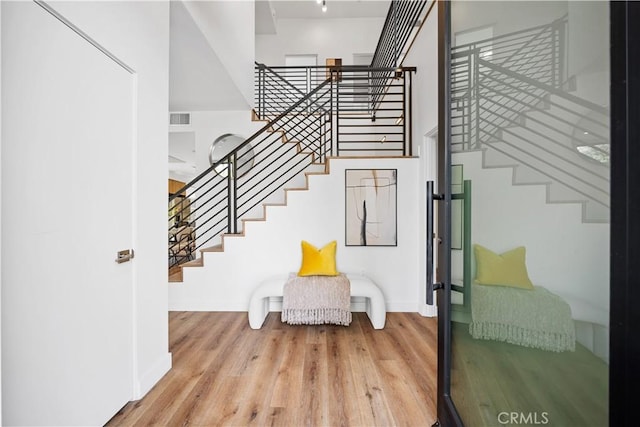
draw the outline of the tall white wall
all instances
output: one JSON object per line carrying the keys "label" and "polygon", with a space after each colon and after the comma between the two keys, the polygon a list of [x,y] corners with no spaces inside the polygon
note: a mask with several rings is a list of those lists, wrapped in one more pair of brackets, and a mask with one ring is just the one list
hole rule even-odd
{"label": "tall white wall", "polygon": [[[137,76],[137,164],[134,171],[136,186],[134,207],[135,287],[134,339],[135,359],[134,369],[135,383],[134,397],[142,397],[171,366],[171,356],[168,352],[168,333],[166,271],[167,260],[166,247],[167,172],[168,141],[167,130],[168,114],[169,25],[169,2],[55,2],[55,8],[76,25],[136,70]],[[60,209],[64,208],[64,200],[60,199]]]}
{"label": "tall white wall", "polygon": [[324,65],[326,58],[343,58],[343,65],[353,65],[353,54],[374,53],[384,22],[384,18],[355,18],[351,19],[281,19],[277,20],[276,35],[256,35],[256,61],[271,66],[285,65],[285,55],[306,54],[318,54],[318,65]]}
{"label": "tall white wall", "polygon": [[438,18],[437,7],[433,7],[403,62],[403,66],[415,66],[417,71],[412,78],[413,101],[412,110],[413,131],[412,129],[413,154],[420,157],[420,173],[418,179],[418,199],[420,228],[419,267],[420,284],[419,289],[420,313],[424,315],[436,315],[435,306],[429,306],[425,305],[426,262],[421,261],[426,259],[426,232],[425,225],[426,181],[433,180],[437,177],[437,166],[435,145],[435,139],[437,135],[438,115],[438,56],[437,52]]}
{"label": "tall white wall", "polygon": [[255,54],[255,9],[254,0],[245,1],[190,1],[184,2],[186,8],[226,69],[230,71],[230,76],[238,89],[243,95],[248,106],[253,106],[253,74]]}
{"label": "tall white wall", "polygon": [[413,101],[412,110],[413,130],[412,134],[413,146],[413,153],[417,154],[425,135],[435,129],[438,124],[438,65],[437,42],[438,34],[437,7],[434,7],[431,11],[416,38],[402,65],[409,67],[415,66],[417,71],[412,78]]}
{"label": "tall white wall", "polygon": [[[416,312],[419,307],[419,268],[420,224],[417,200],[419,189],[419,159],[345,159],[331,160],[331,175],[310,176],[309,191],[288,192],[288,205],[284,207],[269,207],[266,214],[267,222],[251,222],[246,224],[246,237],[225,238],[225,253],[205,253],[204,268],[184,268],[184,283],[170,283],[170,310],[202,310],[247,311],[251,293],[260,282],[269,276],[298,271],[301,260],[300,241],[306,240],[318,246],[338,240],[337,265],[340,271],[366,274],[378,284],[386,299],[387,310]],[[398,247],[345,247],[345,169],[359,169],[363,168],[398,169]]]}

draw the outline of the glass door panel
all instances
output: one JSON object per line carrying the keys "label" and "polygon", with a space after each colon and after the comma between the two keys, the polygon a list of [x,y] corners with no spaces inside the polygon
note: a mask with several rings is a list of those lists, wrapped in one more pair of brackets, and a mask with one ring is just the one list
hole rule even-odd
{"label": "glass door panel", "polygon": [[451,205],[451,391],[452,400],[463,423],[469,426],[524,425],[601,426],[608,424],[609,262],[609,6],[607,2],[509,2],[455,1],[451,3],[450,89]]}

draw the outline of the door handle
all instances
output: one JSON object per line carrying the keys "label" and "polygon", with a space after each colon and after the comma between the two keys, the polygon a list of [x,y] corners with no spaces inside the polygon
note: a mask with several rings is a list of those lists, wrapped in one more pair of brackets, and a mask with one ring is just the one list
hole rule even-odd
{"label": "door handle", "polygon": [[429,305],[433,305],[433,294],[434,290],[442,288],[442,284],[438,283],[434,283],[433,265],[434,251],[434,239],[433,224],[435,215],[434,214],[434,200],[444,200],[444,195],[434,193],[434,181],[427,181],[426,196],[426,236],[427,240],[426,257],[426,282],[426,303]]}
{"label": "door handle", "polygon": [[120,264],[123,263],[127,262],[134,258],[134,250],[132,249],[128,249],[126,250],[122,250],[117,252],[117,257],[115,261],[116,262]]}

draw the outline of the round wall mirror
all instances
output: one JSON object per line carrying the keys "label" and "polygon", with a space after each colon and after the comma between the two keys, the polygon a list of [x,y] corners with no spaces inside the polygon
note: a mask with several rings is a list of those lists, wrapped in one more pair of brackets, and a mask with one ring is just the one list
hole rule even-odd
{"label": "round wall mirror", "polygon": [[[236,163],[235,167],[229,162],[225,162],[218,165],[215,170],[218,175],[225,177],[229,176],[229,171],[232,171],[231,176],[234,178],[238,178],[244,175],[250,170],[254,163],[254,152],[250,143],[243,145],[238,151],[236,158]],[[230,153],[244,142],[246,138],[233,134],[223,134],[214,140],[210,148],[209,156],[210,164],[213,165],[226,157]],[[235,173],[232,172],[235,169]]]}

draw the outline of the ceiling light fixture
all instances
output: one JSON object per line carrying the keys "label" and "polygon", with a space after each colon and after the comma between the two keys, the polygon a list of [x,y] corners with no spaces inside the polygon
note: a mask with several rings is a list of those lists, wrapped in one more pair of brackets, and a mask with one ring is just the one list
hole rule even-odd
{"label": "ceiling light fixture", "polygon": [[326,0],[322,0],[322,12],[326,12],[327,10]]}
{"label": "ceiling light fixture", "polygon": [[316,0],[317,5],[318,4],[321,4],[322,2],[322,0]]}

